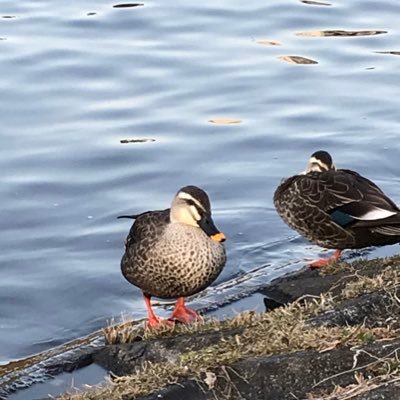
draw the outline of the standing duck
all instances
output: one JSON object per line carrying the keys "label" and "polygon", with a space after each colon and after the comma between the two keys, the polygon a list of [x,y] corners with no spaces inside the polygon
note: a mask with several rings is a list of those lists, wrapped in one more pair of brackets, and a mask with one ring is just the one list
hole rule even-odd
{"label": "standing duck", "polygon": [[353,171],[344,169],[336,169],[329,153],[325,151],[317,151],[312,155],[304,172],[286,179],[279,185],[274,194],[274,203],[278,213],[289,226],[299,232],[302,236],[324,248],[336,249],[334,256],[327,259],[318,260],[310,264],[311,267],[322,267],[339,259],[344,249],[356,249],[371,246],[379,246],[400,243],[400,210],[394,202],[384,194],[376,184]]}
{"label": "standing duck", "polygon": [[[121,261],[122,274],[128,281],[142,290],[148,313],[148,321],[147,326],[151,328],[163,323],[170,324],[174,321],[188,323],[198,318],[197,312],[185,306],[184,298],[199,292],[206,288],[218,277],[226,262],[226,256],[225,249],[222,243],[225,239],[224,234],[217,229],[211,217],[211,208],[209,198],[203,190],[195,186],[187,186],[180,189],[174,198],[170,209],[159,211],[150,211],[137,215],[118,217],[135,219],[126,241],[124,254]],[[177,298],[176,306],[169,320],[162,320],[154,314],[150,302],[151,296],[167,299]]]}

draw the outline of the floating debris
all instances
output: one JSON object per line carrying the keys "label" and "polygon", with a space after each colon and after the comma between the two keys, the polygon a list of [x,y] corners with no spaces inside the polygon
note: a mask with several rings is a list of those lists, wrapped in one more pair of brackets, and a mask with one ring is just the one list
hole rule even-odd
{"label": "floating debris", "polygon": [[122,139],[121,138],[120,143],[124,144],[131,143],[142,143],[151,142],[155,142],[155,139],[149,138],[145,138],[143,139]]}
{"label": "floating debris", "polygon": [[377,51],[374,53],[383,54],[398,55],[400,55],[400,51]]}
{"label": "floating debris", "polygon": [[345,37],[360,36],[369,36],[373,35],[386,34],[388,31],[378,30],[353,31],[339,30],[326,30],[324,31],[314,31],[302,32],[296,33],[296,36],[317,37],[334,37],[341,36]]}
{"label": "floating debris", "polygon": [[309,5],[326,6],[330,6],[333,4],[322,2],[310,0],[299,0],[303,3]]}
{"label": "floating debris", "polygon": [[123,4],[118,4],[113,6],[113,8],[129,8],[133,7],[144,6],[144,4],[142,3],[125,3]]}
{"label": "floating debris", "polygon": [[97,14],[96,12],[91,12],[87,13],[87,16],[93,16]]}
{"label": "floating debris", "polygon": [[274,46],[279,46],[282,44],[277,41],[264,39],[260,39],[262,40],[257,40],[256,43],[261,45]]}
{"label": "floating debris", "polygon": [[242,122],[243,121],[239,119],[227,118],[216,118],[214,119],[210,119],[208,122],[215,124],[224,125],[234,124],[238,124]]}
{"label": "floating debris", "polygon": [[318,64],[318,62],[314,60],[305,57],[299,56],[279,56],[278,59],[293,64]]}

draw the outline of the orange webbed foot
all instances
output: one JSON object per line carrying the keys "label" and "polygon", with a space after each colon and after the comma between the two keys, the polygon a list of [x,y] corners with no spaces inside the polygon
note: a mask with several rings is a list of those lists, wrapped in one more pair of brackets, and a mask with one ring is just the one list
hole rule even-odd
{"label": "orange webbed foot", "polygon": [[330,257],[325,259],[321,259],[311,262],[309,265],[310,268],[322,268],[327,266],[339,260],[341,256],[342,250],[336,250],[334,255]]}
{"label": "orange webbed foot", "polygon": [[195,311],[187,307],[186,307],[184,298],[182,297],[177,300],[174,311],[169,319],[171,321],[178,321],[186,324],[191,323],[201,318],[199,314]]}
{"label": "orange webbed foot", "polygon": [[156,329],[162,326],[165,326],[170,327],[174,326],[174,322],[169,320],[164,319],[154,316],[153,316],[146,321],[145,328],[148,329]]}

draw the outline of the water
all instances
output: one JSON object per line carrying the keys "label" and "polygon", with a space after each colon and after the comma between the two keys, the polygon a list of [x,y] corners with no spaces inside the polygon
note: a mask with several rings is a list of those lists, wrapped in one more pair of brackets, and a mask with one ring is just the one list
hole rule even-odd
{"label": "water", "polygon": [[[146,315],[139,290],[128,284],[120,274],[119,263],[130,221],[115,220],[117,215],[167,207],[177,189],[188,184],[201,185],[210,195],[216,224],[227,236],[228,263],[216,285],[265,264],[270,278],[322,253],[286,227],[273,210],[272,195],[281,178],[303,170],[308,157],[315,149],[329,149],[337,165],[355,169],[378,183],[392,197],[400,203],[399,157],[399,55],[377,53],[399,50],[398,1],[326,1],[332,5],[312,5],[293,0],[240,2],[146,1],[143,6],[113,9],[114,2],[81,0],[55,3],[51,1],[3,0],[0,9],[0,20],[0,120],[1,220],[0,253],[0,363],[25,357],[101,328],[112,317],[125,311],[140,319]],[[312,37],[295,34],[327,30],[387,31],[378,35],[343,37]],[[319,64],[297,65],[283,61],[279,56],[303,56]],[[225,126],[208,122],[221,117],[238,119],[242,122]],[[398,246],[370,252],[369,257],[397,252]],[[142,143],[119,143],[126,139],[155,139]],[[258,44],[259,40],[275,40],[281,45]]]}

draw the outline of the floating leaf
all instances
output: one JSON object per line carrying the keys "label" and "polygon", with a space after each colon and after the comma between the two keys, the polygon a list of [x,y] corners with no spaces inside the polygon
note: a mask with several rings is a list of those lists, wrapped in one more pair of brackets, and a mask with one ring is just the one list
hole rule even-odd
{"label": "floating leaf", "polygon": [[260,39],[262,40],[257,40],[256,43],[261,45],[274,46],[279,46],[282,44],[277,41],[264,39]]}
{"label": "floating leaf", "polygon": [[124,144],[131,143],[137,143],[154,142],[155,140],[156,139],[149,138],[145,138],[143,139],[124,139],[120,140],[120,143]]}
{"label": "floating leaf", "polygon": [[398,55],[400,55],[400,51],[377,51],[374,53],[383,54]]}
{"label": "floating leaf", "polygon": [[243,121],[239,119],[227,118],[215,118],[208,121],[211,123],[222,125],[237,124],[241,123]]}
{"label": "floating leaf", "polygon": [[281,56],[277,58],[279,59],[292,64],[318,64],[318,62],[314,60],[310,59],[300,56]]}
{"label": "floating leaf", "polygon": [[118,4],[113,6],[113,8],[127,8],[141,6],[145,5],[142,3],[125,3],[123,4]]}
{"label": "floating leaf", "polygon": [[309,0],[300,0],[302,3],[310,5],[325,6],[330,6],[333,4],[321,2],[317,1]]}
{"label": "floating leaf", "polygon": [[297,36],[316,37],[329,37],[340,36],[344,37],[361,36],[366,36],[384,34],[388,31],[378,30],[355,31],[335,30],[326,30],[324,31],[314,31],[302,32],[296,33]]}

